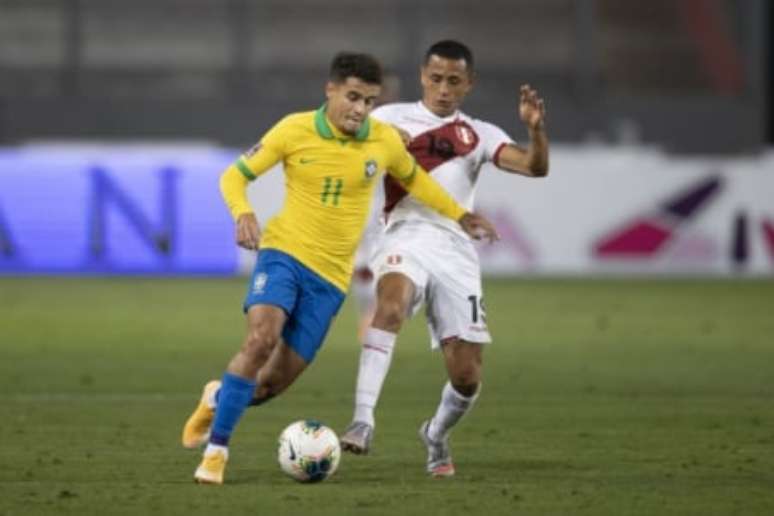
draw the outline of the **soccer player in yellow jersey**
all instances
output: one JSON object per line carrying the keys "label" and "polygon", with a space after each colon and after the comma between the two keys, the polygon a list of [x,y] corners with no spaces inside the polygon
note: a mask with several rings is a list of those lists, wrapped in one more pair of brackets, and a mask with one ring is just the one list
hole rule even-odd
{"label": "soccer player in yellow jersey", "polygon": [[[236,240],[241,247],[260,250],[244,304],[248,328],[240,350],[231,359],[221,381],[210,381],[205,387],[199,405],[183,427],[183,446],[193,449],[207,442],[202,461],[193,476],[198,483],[222,484],[228,454],[228,441],[246,406],[260,404],[288,388],[313,359],[345,297],[353,266],[353,257],[365,226],[375,183],[383,172],[389,173],[415,197],[444,216],[458,221],[463,230],[476,238],[497,239],[496,231],[486,219],[463,209],[408,154],[395,128],[368,117],[381,88],[380,63],[367,54],[341,53],[334,58],[325,90],[327,101],[319,110],[288,115],[265,134],[261,141],[226,170],[221,179],[221,192],[236,222]],[[286,197],[282,210],[268,222],[262,235],[246,196],[246,185],[279,162],[285,167]]]}

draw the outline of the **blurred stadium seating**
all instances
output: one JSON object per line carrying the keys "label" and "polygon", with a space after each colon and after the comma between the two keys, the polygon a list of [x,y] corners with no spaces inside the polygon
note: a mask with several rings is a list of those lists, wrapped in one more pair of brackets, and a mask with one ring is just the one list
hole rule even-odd
{"label": "blurred stadium seating", "polygon": [[317,104],[329,57],[340,48],[372,51],[401,79],[403,96],[417,95],[416,72],[422,51],[434,40],[452,36],[468,42],[476,52],[480,74],[478,87],[468,104],[468,110],[510,129],[517,129],[512,113],[517,85],[530,81],[550,100],[552,137],[557,141],[645,141],[678,152],[740,152],[760,149],[765,140],[765,3],[761,0],[654,0],[649,2],[568,0],[426,0],[329,1],[231,0],[0,0],[0,142],[15,143],[32,138],[102,138],[183,137],[208,138],[226,144],[244,145],[281,114]]}
{"label": "blurred stadium seating", "polygon": [[[340,49],[369,51],[381,59],[389,73],[392,98],[415,99],[420,95],[417,74],[423,51],[437,39],[455,38],[468,42],[476,54],[477,84],[464,109],[501,126],[519,140],[526,136],[516,114],[518,85],[529,81],[547,101],[553,172],[545,181],[529,181],[500,174],[482,174],[477,209],[492,216],[506,237],[496,249],[482,250],[484,272],[500,274],[771,274],[774,269],[774,218],[767,193],[774,189],[774,153],[766,150],[767,3],[761,0],[654,0],[647,2],[612,0],[370,0],[261,0],[0,0],[0,272],[226,274],[249,267],[253,255],[237,254],[231,243],[231,225],[213,184],[220,170],[282,115],[319,105],[330,59]],[[261,220],[274,213],[285,192],[279,174],[271,174],[250,194]],[[53,203],[61,207],[54,223],[47,208]]]}

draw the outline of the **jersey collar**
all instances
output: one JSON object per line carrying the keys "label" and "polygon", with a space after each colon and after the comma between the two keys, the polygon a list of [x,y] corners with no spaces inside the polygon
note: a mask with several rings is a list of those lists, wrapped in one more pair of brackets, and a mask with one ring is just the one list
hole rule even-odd
{"label": "jersey collar", "polygon": [[439,120],[447,123],[449,122],[453,122],[459,119],[461,113],[459,109],[450,115],[446,117],[441,117],[432,112],[424,103],[421,99],[417,103],[419,108],[421,111],[437,120]]}
{"label": "jersey collar", "polygon": [[[315,127],[318,134],[325,139],[336,139],[344,141],[352,138],[352,137],[343,133],[329,123],[326,114],[327,103],[325,103],[315,112]],[[355,135],[354,138],[357,141],[364,141],[368,138],[370,131],[370,118],[366,118]]]}

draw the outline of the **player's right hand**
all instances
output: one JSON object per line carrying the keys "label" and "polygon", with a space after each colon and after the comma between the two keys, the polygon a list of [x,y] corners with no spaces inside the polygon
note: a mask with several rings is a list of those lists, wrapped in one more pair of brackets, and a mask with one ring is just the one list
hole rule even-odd
{"label": "player's right hand", "polygon": [[492,223],[484,217],[478,214],[471,212],[466,212],[458,221],[464,231],[475,240],[487,239],[490,244],[500,239],[500,237]]}
{"label": "player's right hand", "polygon": [[243,213],[238,217],[236,225],[236,241],[239,246],[249,250],[256,250],[259,248],[261,232],[259,224],[254,213]]}

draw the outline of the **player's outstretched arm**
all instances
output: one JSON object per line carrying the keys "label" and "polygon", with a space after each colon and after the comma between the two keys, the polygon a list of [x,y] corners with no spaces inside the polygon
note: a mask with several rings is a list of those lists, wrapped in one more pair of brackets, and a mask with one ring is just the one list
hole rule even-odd
{"label": "player's outstretched arm", "polygon": [[461,206],[423,169],[417,164],[413,173],[408,177],[398,178],[401,183],[411,195],[429,207],[435,210],[442,215],[456,220],[467,234],[476,240],[486,239],[491,243],[500,238],[493,225],[483,216],[467,211]]}
{"label": "player's outstretched arm", "polygon": [[420,166],[413,161],[413,158],[409,158],[412,166],[411,171],[408,175],[403,176],[396,174],[389,168],[387,172],[394,176],[408,192],[410,194],[419,201],[440,214],[456,221],[460,220],[467,211],[458,203]]}
{"label": "player's outstretched arm", "polygon": [[520,92],[519,113],[520,118],[527,127],[529,135],[529,143],[526,148],[513,144],[506,145],[499,153],[497,163],[498,167],[509,172],[517,173],[531,177],[543,177],[548,174],[549,166],[549,146],[547,134],[545,128],[545,105],[543,99],[539,97],[537,91],[526,84],[521,86]]}

